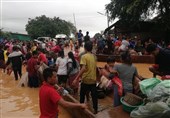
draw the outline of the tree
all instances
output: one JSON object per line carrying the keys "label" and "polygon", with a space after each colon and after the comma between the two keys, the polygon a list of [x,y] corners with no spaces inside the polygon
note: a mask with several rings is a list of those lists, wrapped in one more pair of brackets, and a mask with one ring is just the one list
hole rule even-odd
{"label": "tree", "polygon": [[138,23],[140,21],[145,21],[149,19],[153,14],[157,16],[157,22],[161,24],[161,26],[165,28],[165,30],[170,30],[170,0],[111,0],[111,1],[107,6],[106,4],[106,8],[109,12],[109,15],[110,13],[112,19],[118,18],[124,22],[131,24],[131,25],[134,24]]}
{"label": "tree", "polygon": [[9,32],[5,32],[0,29],[0,38],[3,38],[10,39],[11,35],[11,33]]}
{"label": "tree", "polygon": [[96,33],[94,36],[95,39],[97,39],[101,38],[102,35],[100,33]]}
{"label": "tree", "polygon": [[51,37],[55,37],[56,34],[65,34],[69,36],[72,32],[76,31],[76,29],[72,23],[70,22],[68,22],[59,18],[60,17],[49,18],[44,15],[37,17],[33,19],[30,19],[29,17],[28,24],[26,24],[26,30],[31,37],[34,38],[40,37],[43,36]]}

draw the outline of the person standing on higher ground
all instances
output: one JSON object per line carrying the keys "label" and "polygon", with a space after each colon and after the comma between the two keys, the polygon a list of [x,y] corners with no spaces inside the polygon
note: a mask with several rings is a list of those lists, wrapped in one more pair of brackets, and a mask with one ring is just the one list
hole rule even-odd
{"label": "person standing on higher ground", "polygon": [[86,35],[84,38],[84,42],[86,43],[87,41],[91,41],[90,40],[89,32],[87,30]]}
{"label": "person standing on higher ground", "polygon": [[78,37],[78,44],[80,48],[82,45],[83,37],[82,30],[79,30],[78,35],[77,33]]}

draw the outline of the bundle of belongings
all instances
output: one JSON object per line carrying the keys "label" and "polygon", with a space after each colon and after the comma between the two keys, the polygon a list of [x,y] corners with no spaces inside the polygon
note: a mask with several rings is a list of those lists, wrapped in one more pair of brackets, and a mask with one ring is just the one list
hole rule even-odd
{"label": "bundle of belongings", "polygon": [[100,99],[105,98],[105,97],[109,92],[110,91],[112,90],[112,84],[111,80],[110,80],[104,76],[103,75],[100,79],[100,81],[101,82],[97,83],[97,87],[98,97]]}
{"label": "bundle of belongings", "polygon": [[120,77],[116,76],[111,79],[110,79],[103,75],[100,80],[100,81],[97,85],[98,94],[98,98],[104,98],[106,94],[107,95],[110,94],[112,92],[113,88],[113,84],[116,84],[118,87],[118,92],[119,96],[122,96],[123,94],[123,90],[122,81],[118,78]]}
{"label": "bundle of belongings", "polygon": [[43,74],[43,70],[49,67],[44,63],[42,63],[39,68],[38,71],[40,74]]}
{"label": "bundle of belongings", "polygon": [[28,87],[28,72],[25,72],[22,76],[18,84],[18,87],[25,87],[23,86]]}
{"label": "bundle of belongings", "polygon": [[140,88],[143,94],[146,94],[149,102],[145,103],[147,104],[143,106],[141,106],[131,112],[130,116],[133,118],[166,118],[170,118],[170,80],[163,80],[163,81],[159,79],[155,78],[149,78],[151,79],[147,79],[140,82]]}
{"label": "bundle of belongings", "polygon": [[[25,72],[22,76],[20,81],[19,82],[17,86],[20,87],[25,87],[23,86],[27,87],[28,85],[28,72]],[[43,78],[43,70],[49,67],[44,63],[42,63],[39,68],[38,71],[40,79]]]}

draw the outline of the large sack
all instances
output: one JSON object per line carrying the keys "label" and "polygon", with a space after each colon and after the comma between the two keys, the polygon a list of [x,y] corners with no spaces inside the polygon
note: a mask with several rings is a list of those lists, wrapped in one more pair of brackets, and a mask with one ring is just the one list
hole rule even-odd
{"label": "large sack", "polygon": [[21,87],[26,86],[27,88],[28,84],[28,72],[27,72],[23,74],[20,81],[19,80],[18,86]]}
{"label": "large sack", "polygon": [[150,102],[148,103],[144,106],[140,106],[136,109],[133,110],[130,115],[131,118],[169,118],[170,114],[169,115],[170,111],[170,107],[168,107],[168,105],[166,103],[158,101],[159,102],[152,103],[154,102]]}
{"label": "large sack", "polygon": [[139,81],[140,89],[144,95],[145,94],[146,94],[150,92],[157,84],[161,82],[161,80],[157,78],[149,78],[151,79],[146,79],[140,82]]}
{"label": "large sack", "polygon": [[112,85],[112,81],[107,78],[103,75],[100,80],[99,88],[103,88],[106,89],[111,87]]}
{"label": "large sack", "polygon": [[39,73],[40,71],[40,74],[43,74],[44,69],[48,68],[48,66],[44,63],[42,64],[41,65],[38,70]]}

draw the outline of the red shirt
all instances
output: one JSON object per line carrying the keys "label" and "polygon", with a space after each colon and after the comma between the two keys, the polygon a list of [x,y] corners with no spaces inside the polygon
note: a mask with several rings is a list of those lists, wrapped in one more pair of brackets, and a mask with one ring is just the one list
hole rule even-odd
{"label": "red shirt", "polygon": [[27,67],[28,75],[31,76],[38,74],[37,73],[37,71],[35,67],[37,65],[38,61],[36,58],[32,57],[28,60]]}
{"label": "red shirt", "polygon": [[116,46],[120,46],[121,45],[121,41],[119,40],[118,40],[113,44]]}
{"label": "red shirt", "polygon": [[41,63],[41,61],[44,62],[46,64],[48,64],[48,62],[45,54],[44,53],[40,53],[38,59]]}
{"label": "red shirt", "polygon": [[54,87],[49,84],[45,82],[44,82],[40,89],[39,96],[40,111],[41,113],[40,118],[56,118],[58,114],[59,110],[58,109],[58,102],[61,98],[61,97],[58,93]]}
{"label": "red shirt", "polygon": [[57,53],[62,50],[61,49],[57,44],[56,46],[52,47],[51,50],[52,51],[56,53]]}

